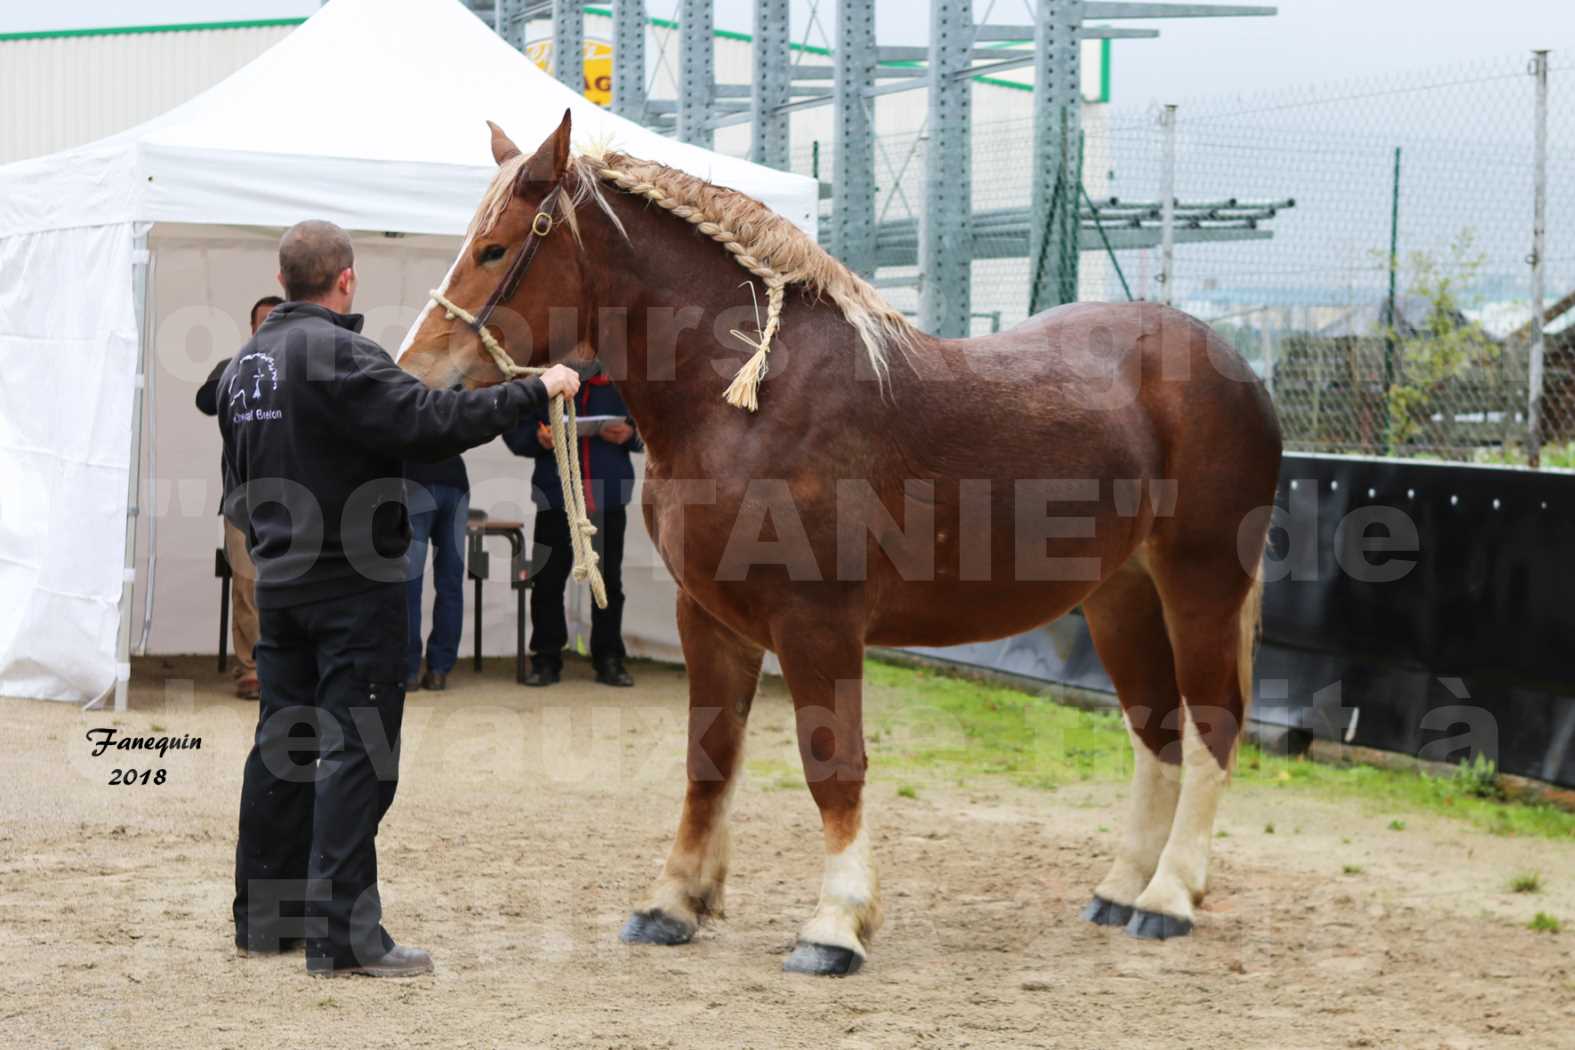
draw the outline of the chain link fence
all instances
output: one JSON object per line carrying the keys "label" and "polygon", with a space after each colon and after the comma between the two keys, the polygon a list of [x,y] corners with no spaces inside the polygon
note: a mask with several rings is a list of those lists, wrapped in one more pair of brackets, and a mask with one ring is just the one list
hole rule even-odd
{"label": "chain link fence", "polygon": [[[1532,303],[1537,76],[1525,57],[1266,96],[1181,103],[1176,110],[1174,192],[1178,201],[1236,204],[1238,215],[1257,205],[1293,201],[1223,240],[1200,242],[1180,227],[1167,287],[1173,304],[1213,324],[1248,356],[1273,391],[1289,448],[1324,452],[1431,457],[1472,462],[1527,463],[1537,451],[1547,466],[1575,467],[1575,215],[1575,63],[1554,54],[1547,73],[1546,245],[1541,258],[1546,295],[1540,433],[1531,437]],[[1107,187],[1114,198],[1155,198],[1166,177],[1164,123],[1159,112],[1110,114]],[[1110,253],[1100,260],[1106,294],[1124,279],[1135,298],[1164,299],[1164,253],[1151,248]]]}
{"label": "chain link fence", "polygon": [[[1079,297],[1084,300],[1167,299],[1180,308],[1211,323],[1246,355],[1274,392],[1289,449],[1522,464],[1575,468],[1575,59],[1553,52],[1547,70],[1545,305],[1540,426],[1531,435],[1533,243],[1537,80],[1528,56],[1265,95],[1179,102],[1174,135],[1175,243],[1168,271],[1160,244],[1161,200],[1167,180],[1164,111],[1085,108]],[[973,331],[978,334],[1017,323],[1030,313],[1031,268],[1024,229],[990,224],[989,216],[1024,210],[1029,202],[1032,122],[1024,117],[991,121],[988,107],[975,108],[973,170],[976,258],[972,270]],[[876,164],[882,243],[892,243],[895,223],[919,223],[924,204],[924,131],[880,135]],[[900,309],[918,311],[918,268],[887,265],[876,280]],[[830,179],[830,143],[800,141],[793,168]]]}

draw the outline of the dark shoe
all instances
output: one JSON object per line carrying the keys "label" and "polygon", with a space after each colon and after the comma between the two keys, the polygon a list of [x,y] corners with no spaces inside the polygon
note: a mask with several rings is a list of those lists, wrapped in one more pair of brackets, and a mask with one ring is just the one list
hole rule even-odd
{"label": "dark shoe", "polygon": [[430,954],[422,949],[396,945],[380,959],[364,965],[344,967],[334,967],[329,959],[308,960],[308,972],[314,977],[335,977],[355,975],[374,977],[397,978],[426,975],[433,973],[433,964]]}
{"label": "dark shoe", "polygon": [[621,658],[610,656],[597,664],[595,679],[600,684],[617,687],[630,687],[634,685],[634,681],[625,667]]}
{"label": "dark shoe", "polygon": [[303,938],[281,938],[273,945],[253,944],[244,944],[239,941],[235,942],[238,957],[266,956],[287,954],[299,951],[304,947],[305,942]]}
{"label": "dark shoe", "polygon": [[557,684],[561,677],[561,666],[553,663],[537,660],[532,660],[531,667],[523,683],[528,687],[543,687]]}
{"label": "dark shoe", "polygon": [[406,679],[406,685],[407,693],[417,691],[422,688],[422,678],[418,675],[412,675]]}
{"label": "dark shoe", "polygon": [[429,670],[422,677],[420,683],[421,688],[434,691],[446,691],[446,673]]}

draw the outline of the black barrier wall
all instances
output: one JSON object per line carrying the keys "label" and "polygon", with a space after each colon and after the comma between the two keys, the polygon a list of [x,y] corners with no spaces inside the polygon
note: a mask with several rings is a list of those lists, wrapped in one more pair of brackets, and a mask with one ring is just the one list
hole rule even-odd
{"label": "black barrier wall", "polygon": [[[1265,567],[1263,638],[1258,657],[1252,719],[1262,727],[1289,730],[1292,739],[1316,736],[1445,762],[1483,753],[1508,772],[1575,787],[1575,475],[1492,467],[1290,454],[1284,460]],[[930,657],[1082,688],[1112,691],[1079,615],[1000,642],[914,651]]]}

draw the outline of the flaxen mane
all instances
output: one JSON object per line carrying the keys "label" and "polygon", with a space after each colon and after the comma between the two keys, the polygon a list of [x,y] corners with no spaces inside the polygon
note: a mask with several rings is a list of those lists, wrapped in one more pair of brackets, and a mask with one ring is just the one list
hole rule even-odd
{"label": "flaxen mane", "polygon": [[[762,281],[767,291],[767,318],[759,335],[734,334],[757,351],[740,370],[725,396],[731,402],[754,412],[771,342],[779,326],[785,288],[796,283],[833,302],[858,334],[877,376],[886,374],[891,349],[910,350],[918,330],[867,283],[824,250],[802,230],[751,197],[665,165],[601,148],[591,148],[572,157],[573,171],[580,177],[564,182],[569,192],[560,200],[559,217],[579,240],[576,209],[588,200],[593,201],[623,230],[602,192],[601,182],[648,200],[688,222],[731,252],[739,265]],[[473,235],[495,225],[509,201],[514,180],[524,156],[505,162],[485,197],[470,230]]]}

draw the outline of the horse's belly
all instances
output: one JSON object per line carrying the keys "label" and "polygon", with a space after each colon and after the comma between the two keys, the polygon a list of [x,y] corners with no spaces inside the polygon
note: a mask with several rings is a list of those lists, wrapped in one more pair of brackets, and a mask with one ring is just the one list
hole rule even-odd
{"label": "horse's belly", "polygon": [[865,637],[868,644],[942,646],[998,639],[1031,630],[1066,614],[1098,586],[1098,581],[988,582],[940,582],[902,585],[900,595],[883,595],[878,613]]}

